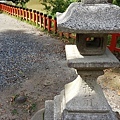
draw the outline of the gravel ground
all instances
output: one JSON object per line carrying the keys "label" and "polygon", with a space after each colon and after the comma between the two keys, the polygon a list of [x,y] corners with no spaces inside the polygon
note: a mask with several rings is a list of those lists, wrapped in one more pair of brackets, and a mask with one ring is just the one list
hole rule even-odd
{"label": "gravel ground", "polygon": [[[18,110],[17,106],[12,106],[8,104],[11,100],[11,96],[13,96],[18,95],[21,91],[28,95],[30,100],[32,99],[34,101],[38,101],[38,99],[42,100],[42,102],[38,102],[37,106],[39,107],[38,109],[42,108],[44,103],[43,102],[47,99],[51,99],[62,90],[65,84],[75,79],[76,75],[73,69],[69,69],[67,66],[66,60],[65,56],[64,43],[41,32],[34,27],[30,25],[15,19],[3,14],[0,14],[0,91],[1,89],[0,96],[1,96],[0,103],[0,114],[1,118],[8,119],[12,119],[11,115],[12,111],[13,113],[15,108],[16,107],[19,114],[17,119],[24,120],[25,118],[22,112]],[[26,115],[28,113],[24,113],[26,117]],[[8,106],[8,108],[5,107]]]}
{"label": "gravel ground", "polygon": [[[38,31],[33,27],[25,23],[18,21],[13,18],[10,18],[10,17],[6,15],[0,14],[0,64],[0,89],[3,89],[8,86],[14,85],[14,84],[23,82],[24,77],[26,77],[26,75],[24,74],[31,72],[32,69],[33,73],[38,67],[41,67],[41,69],[44,69],[45,66],[46,70],[50,68],[48,67],[54,67],[52,62],[57,61],[59,65],[60,60],[64,59],[65,62],[64,45],[65,44],[63,44],[57,40],[56,40],[45,35],[39,31]],[[50,65],[47,64],[49,63]],[[59,43],[59,47],[58,45]]]}
{"label": "gravel ground", "polygon": [[[0,14],[0,97],[0,120],[29,120],[37,110],[44,108],[44,101],[49,99],[50,100],[63,89],[65,84],[72,81],[77,77],[74,70],[67,67],[64,48],[65,44],[59,40],[51,37],[36,29],[32,26],[3,14]],[[102,87],[114,111],[119,111],[120,107],[120,97],[115,91],[111,91],[105,87]],[[14,99],[17,95],[21,95],[19,94],[23,93],[27,96],[27,101],[23,104],[19,104],[15,103]],[[120,81],[120,72],[118,69],[117,77]],[[106,79],[105,76],[102,76],[101,79]]]}

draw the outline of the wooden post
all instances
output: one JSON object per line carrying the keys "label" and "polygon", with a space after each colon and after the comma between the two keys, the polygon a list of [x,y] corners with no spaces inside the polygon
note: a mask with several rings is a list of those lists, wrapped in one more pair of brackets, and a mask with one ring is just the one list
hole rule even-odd
{"label": "wooden post", "polygon": [[23,13],[22,15],[23,11],[22,7],[20,7],[20,18],[22,18],[22,17]]}
{"label": "wooden post", "polygon": [[114,52],[117,42],[117,38],[116,34],[112,34],[111,42],[109,48],[111,52]]}
{"label": "wooden post", "polygon": [[20,8],[20,7],[18,7],[18,17],[20,17],[20,11],[21,13]]}
{"label": "wooden post", "polygon": [[44,14],[44,29],[46,29],[47,23],[47,14]]}
{"label": "wooden post", "polygon": [[19,18],[19,7],[16,7],[17,18],[18,16]]}
{"label": "wooden post", "polygon": [[25,8],[23,8],[23,19],[25,19]]}
{"label": "wooden post", "polygon": [[15,7],[15,16],[17,16],[17,11],[18,13],[17,8],[17,7]]}
{"label": "wooden post", "polygon": [[40,20],[40,24],[39,22],[41,28],[42,28],[43,22],[43,13],[40,13],[39,20]]}
{"label": "wooden post", "polygon": [[13,17],[15,13],[15,7],[13,7]]}
{"label": "wooden post", "polygon": [[36,10],[33,10],[33,23],[35,23],[36,19]]}
{"label": "wooden post", "polygon": [[26,8],[26,22],[28,19],[28,8]]}
{"label": "wooden post", "polygon": [[32,21],[32,9],[29,9],[29,21]]}
{"label": "wooden post", "polygon": [[36,14],[36,25],[38,25],[39,13],[39,11],[37,11]]}
{"label": "wooden post", "polygon": [[52,31],[51,30],[51,26],[52,22],[51,23],[52,16],[48,16],[48,32]]}
{"label": "wooden post", "polygon": [[57,31],[57,19],[58,18],[54,17],[54,32],[56,35]]}

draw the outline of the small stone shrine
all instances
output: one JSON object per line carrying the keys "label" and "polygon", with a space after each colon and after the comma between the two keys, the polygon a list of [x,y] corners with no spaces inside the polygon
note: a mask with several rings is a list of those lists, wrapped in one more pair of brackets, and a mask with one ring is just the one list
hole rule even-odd
{"label": "small stone shrine", "polygon": [[120,66],[119,62],[113,54],[106,48],[107,42],[107,37],[109,33],[116,33],[120,32],[120,7],[112,4],[107,3],[107,0],[81,0],[81,2],[76,2],[71,4],[64,13],[57,13],[57,19],[58,29],[62,31],[67,32],[76,33],[76,45],[66,45],[66,56],[69,68],[75,68],[76,72],[78,76],[74,81],[65,85],[65,89],[62,91],[60,95],[55,96],[54,100],[49,100],[45,102],[45,107],[44,120],[117,120],[115,115],[104,96],[103,92],[101,88],[97,83],[97,77],[103,74],[103,70],[107,68],[118,67]]}

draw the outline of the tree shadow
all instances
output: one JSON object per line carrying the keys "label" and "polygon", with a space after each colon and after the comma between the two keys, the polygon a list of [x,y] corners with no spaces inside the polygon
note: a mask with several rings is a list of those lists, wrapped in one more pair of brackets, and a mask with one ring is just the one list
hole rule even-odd
{"label": "tree shadow", "polygon": [[[74,73],[72,75],[72,71],[67,69],[69,69],[66,65],[64,51],[64,44],[63,44],[52,38],[37,31],[29,31],[27,32],[23,30],[5,30],[7,31],[0,32],[0,89],[3,91],[5,87],[14,86],[18,86],[25,81],[30,78],[34,76],[32,75],[37,73],[39,77],[38,78],[41,84],[44,83],[44,79],[50,80],[53,79],[53,81],[57,82],[58,86],[63,86],[59,89],[61,90],[64,86],[63,84],[64,84],[65,84],[74,79],[71,78],[75,78]],[[64,80],[62,79],[60,74],[64,74],[62,75],[69,79],[68,80]],[[60,62],[61,60],[63,63],[62,65]],[[61,83],[62,81],[64,83],[62,84]]]}
{"label": "tree shadow", "polygon": [[[36,64],[40,64],[40,59],[43,58],[43,54],[41,52],[43,48],[43,43],[42,45],[40,39],[39,41],[40,35],[39,37],[37,36],[33,33],[28,33],[24,31],[20,30],[19,31],[13,30],[6,30],[8,31],[0,32],[0,89],[2,89],[8,86],[14,85],[18,83],[18,84],[22,82],[34,72],[37,67],[36,68]],[[29,76],[26,74],[30,74]]]}

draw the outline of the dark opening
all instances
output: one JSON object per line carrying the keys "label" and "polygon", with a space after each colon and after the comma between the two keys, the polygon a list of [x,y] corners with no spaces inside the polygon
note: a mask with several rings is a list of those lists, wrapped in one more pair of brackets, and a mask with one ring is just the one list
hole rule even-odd
{"label": "dark opening", "polygon": [[89,48],[97,48],[102,47],[103,43],[103,37],[90,37],[86,38],[86,47]]}

